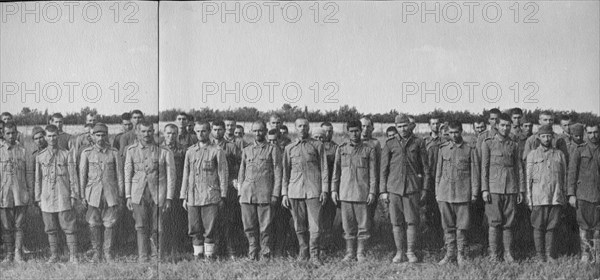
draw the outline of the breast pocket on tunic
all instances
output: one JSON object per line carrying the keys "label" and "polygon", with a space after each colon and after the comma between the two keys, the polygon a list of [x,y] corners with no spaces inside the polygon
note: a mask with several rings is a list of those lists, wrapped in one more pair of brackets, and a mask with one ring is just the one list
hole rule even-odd
{"label": "breast pocket on tunic", "polygon": [[96,159],[92,160],[89,160],[88,165],[88,184],[91,183],[99,181],[100,177],[101,177],[102,169],[100,165],[100,162]]}

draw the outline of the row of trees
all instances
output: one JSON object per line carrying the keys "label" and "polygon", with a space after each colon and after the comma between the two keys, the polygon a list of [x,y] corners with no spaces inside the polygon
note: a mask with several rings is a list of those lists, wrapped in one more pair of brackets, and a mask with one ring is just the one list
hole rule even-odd
{"label": "row of trees", "polygon": [[[244,107],[235,109],[221,110],[208,108],[193,109],[186,112],[196,119],[205,120],[212,120],[230,118],[241,121],[267,120],[271,114],[276,113],[285,121],[290,122],[302,116],[314,122],[345,122],[351,119],[358,119],[364,116],[368,116],[376,123],[393,123],[395,116],[401,113],[394,109],[386,113],[368,114],[363,114],[354,107],[345,105],[336,110],[330,111],[313,110],[309,111],[307,107],[301,107],[284,104],[280,109],[263,112],[253,107]],[[470,123],[477,119],[487,115],[488,110],[484,110],[480,113],[474,113],[467,111],[446,111],[438,109],[433,111],[414,115],[416,122],[425,123],[433,116],[439,116],[447,120],[451,119],[466,123]],[[99,121],[110,124],[120,123],[120,114],[110,115],[102,115],[96,108],[85,107],[78,112],[64,114],[64,124],[83,124],[88,113],[100,114]],[[47,109],[43,112],[25,107],[14,118],[17,123],[27,125],[35,125],[46,124],[51,114]],[[600,116],[588,112],[562,111],[550,110],[555,114],[557,121],[564,115],[570,116],[576,121],[584,123],[591,122],[600,122]],[[146,113],[146,118],[152,122],[163,121],[174,121],[178,113],[183,110],[169,109],[160,112],[158,116]],[[525,118],[536,121],[543,109],[524,110]]]}

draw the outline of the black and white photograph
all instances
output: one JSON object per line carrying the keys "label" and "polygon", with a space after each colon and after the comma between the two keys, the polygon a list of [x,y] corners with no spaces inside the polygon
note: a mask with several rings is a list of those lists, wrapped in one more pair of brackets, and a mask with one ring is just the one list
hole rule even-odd
{"label": "black and white photograph", "polygon": [[600,1],[563,1],[6,1],[0,3],[0,279],[600,279]]}

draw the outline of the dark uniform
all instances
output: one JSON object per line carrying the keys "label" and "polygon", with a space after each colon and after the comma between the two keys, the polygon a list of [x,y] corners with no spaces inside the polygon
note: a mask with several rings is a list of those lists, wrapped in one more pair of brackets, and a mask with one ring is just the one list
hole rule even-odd
{"label": "dark uniform", "polygon": [[[375,162],[376,182],[376,188],[375,192],[377,196],[379,193],[380,177],[379,179],[381,161],[381,157],[382,147],[380,143],[377,139],[371,137],[370,139],[361,139],[362,143],[374,149],[376,164]],[[378,207],[377,199],[372,205],[368,206],[371,223],[371,227],[376,226],[376,220],[387,220],[389,216],[387,205],[382,205],[382,207]],[[380,232],[382,226],[378,226],[377,231],[372,228],[369,230],[372,234]]]}
{"label": "dark uniform", "polygon": [[179,130],[178,139],[178,144],[182,146],[185,150],[198,142],[197,136],[196,135],[192,133],[188,133],[184,128],[183,130]]}
{"label": "dark uniform", "polygon": [[169,150],[173,153],[175,166],[175,186],[171,210],[164,214],[163,222],[165,225],[164,234],[169,237],[166,241],[165,248],[166,248],[165,252],[169,252],[173,253],[180,252],[190,249],[186,246],[189,241],[187,237],[187,213],[182,206],[182,201],[179,199],[182,182],[183,171],[186,149],[177,142],[174,142],[169,145],[163,143],[162,147]]}
{"label": "dark uniform", "polygon": [[433,195],[428,196],[426,201],[423,202],[420,208],[421,229],[420,231],[423,237],[421,240],[421,245],[423,248],[428,247],[432,249],[436,249],[440,247],[443,233],[441,225],[441,219],[438,205],[435,199],[435,178],[437,162],[439,150],[442,144],[447,143],[447,139],[438,134],[436,137],[430,135],[424,138],[428,158],[428,162],[430,170],[429,172],[432,176],[430,177],[429,182],[424,182],[428,185],[427,189],[432,191]]}
{"label": "dark uniform", "polygon": [[[280,204],[278,204],[273,207],[274,216],[273,217],[273,232],[277,234],[272,235],[273,245],[273,249],[275,253],[281,256],[285,256],[290,253],[297,251],[298,246],[297,239],[295,236],[292,216],[290,210],[284,207]],[[280,134],[277,140],[277,145],[280,150],[281,157],[283,157],[283,152],[285,151],[285,147],[291,143],[291,140],[287,137]]]}
{"label": "dark uniform", "polygon": [[273,209],[271,203],[272,197],[278,198],[281,194],[282,164],[280,151],[278,147],[272,144],[255,142],[244,149],[238,178],[239,190],[244,230],[249,243],[248,256],[252,259],[257,259],[259,247],[261,256],[268,258],[271,254],[271,244],[270,239],[272,235],[272,231],[271,226],[273,218]]}
{"label": "dark uniform", "polygon": [[[523,248],[533,250],[533,246],[534,242],[531,233],[533,229],[530,222],[531,211],[525,203],[516,205],[514,233],[514,246],[517,248]],[[513,126],[510,131],[509,138],[518,144],[520,157],[522,158],[527,138],[526,132],[522,130],[520,126]],[[523,160],[522,167],[526,168],[525,160]],[[525,174],[525,169],[522,173]]]}
{"label": "dark uniform", "polygon": [[[330,246],[335,242],[335,238],[333,236],[333,226],[337,210],[337,207],[333,203],[332,199],[327,199],[326,204],[322,207],[320,221],[321,221],[322,239],[322,244],[325,246],[329,245]],[[328,176],[329,180],[329,189],[331,189],[332,172],[333,174],[335,156],[338,145],[332,141],[327,142],[323,142],[324,150],[325,154],[327,158],[327,163],[329,172]]]}

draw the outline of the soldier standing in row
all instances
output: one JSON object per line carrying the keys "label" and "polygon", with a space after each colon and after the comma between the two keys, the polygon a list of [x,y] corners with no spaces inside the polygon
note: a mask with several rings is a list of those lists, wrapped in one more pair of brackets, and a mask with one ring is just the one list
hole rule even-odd
{"label": "soldier standing in row", "polygon": [[133,124],[131,121],[131,114],[127,112],[121,115],[121,119],[122,131],[120,132],[114,137],[112,147],[117,148],[115,149],[120,150],[120,140],[121,136],[130,131],[133,129]]}
{"label": "soldier standing in row", "polygon": [[[103,247],[105,261],[113,261],[113,255],[111,251],[114,238],[113,226],[115,225],[119,217],[118,212],[120,207],[124,206],[125,191],[122,162],[118,154],[118,149],[110,147],[108,139],[108,127],[102,123],[97,123],[93,129],[94,145],[83,150],[81,157],[79,168],[80,172],[80,186],[82,189],[82,205],[87,208],[86,219],[90,227],[91,240],[94,253],[92,259],[93,263],[101,261],[101,252]],[[104,228],[104,235],[102,239],[102,225]]]}
{"label": "soldier standing in row", "polygon": [[273,217],[273,207],[278,204],[281,191],[282,167],[280,149],[274,144],[267,143],[266,138],[267,131],[265,122],[255,122],[252,126],[252,132],[255,136],[255,141],[249,146],[244,148],[238,178],[240,201],[245,234],[249,242],[248,255],[249,260],[257,260],[260,248],[260,258],[267,259],[271,257],[271,242],[272,230],[271,226]]}
{"label": "soldier standing in row", "polygon": [[[381,199],[389,205],[390,218],[393,229],[394,239],[397,251],[392,261],[396,263],[404,262],[407,256],[410,263],[414,263],[418,261],[415,251],[419,222],[419,202],[425,200],[427,192],[423,184],[429,180],[427,154],[424,141],[412,133],[410,122],[406,115],[399,115],[394,119],[399,133],[399,137],[386,140],[381,155],[381,164],[380,181]],[[407,245],[405,250],[404,245],[405,239]]]}
{"label": "soldier standing in row", "polygon": [[464,265],[466,261],[466,251],[467,247],[466,232],[470,226],[470,203],[476,202],[480,189],[479,159],[475,147],[465,143],[462,137],[462,124],[458,122],[449,122],[448,129],[451,141],[441,144],[437,161],[435,181],[436,197],[439,207],[446,246],[446,255],[438,264],[445,264],[457,260],[459,265]]}
{"label": "soldier standing in row", "polygon": [[214,248],[217,237],[217,219],[227,197],[229,174],[227,161],[224,150],[210,142],[211,124],[197,121],[194,128],[199,141],[186,151],[180,197],[184,208],[188,211],[188,220],[189,234],[192,238],[194,260],[198,260],[204,256],[209,260],[214,257]]}
{"label": "soldier standing in row", "polygon": [[58,233],[59,227],[65,232],[67,244],[70,252],[70,263],[78,263],[77,250],[77,236],[76,215],[74,209],[76,202],[80,197],[79,188],[76,175],[76,168],[75,163],[67,151],[58,146],[58,128],[53,125],[48,125],[45,130],[46,134],[45,138],[48,145],[46,149],[40,152],[36,158],[35,179],[35,200],[36,206],[40,207],[42,211],[42,216],[50,247],[51,255],[48,263],[54,263],[59,260],[58,251]]}
{"label": "soldier standing in row", "polygon": [[64,118],[62,114],[60,113],[55,113],[50,117],[49,124],[55,125],[58,129],[58,146],[63,149],[66,150],[70,150],[71,148],[71,141],[74,141],[71,134],[69,134],[63,131],[63,122]]}
{"label": "soldier standing in row", "polygon": [[[478,135],[477,138],[477,143],[476,148],[478,151],[478,153],[481,157],[481,147],[484,140],[489,138],[493,138],[498,132],[497,126],[499,122],[499,116],[501,115],[501,111],[500,110],[496,108],[492,108],[488,113],[489,114],[488,118],[489,130],[486,130]],[[512,124],[512,119],[511,122]]]}
{"label": "soldier standing in row", "polygon": [[[3,112],[0,116],[0,118],[5,124],[10,122],[14,122],[13,115],[8,112]],[[22,140],[23,138],[22,133],[17,130],[16,135],[16,142],[23,143]]]}
{"label": "soldier standing in row", "polygon": [[[380,168],[382,147],[380,143],[377,139],[373,137],[372,132],[373,134],[374,128],[373,123],[371,119],[367,117],[363,117],[360,119],[361,125],[361,141],[366,145],[374,149],[375,151],[375,161],[376,159],[375,168],[375,172],[380,175]],[[377,200],[369,206],[369,212],[370,218],[372,222],[370,226],[373,227],[376,221],[375,216],[377,209]],[[377,190],[376,188],[376,194],[379,194],[379,186],[380,182],[379,180],[379,176],[377,176],[376,181]],[[387,217],[386,213],[381,216]],[[374,232],[371,228],[370,231]]]}
{"label": "soldier standing in row", "polygon": [[[331,251],[334,248],[331,248],[337,238],[334,238],[333,226],[337,210],[336,206],[332,200],[328,199],[322,209],[320,218],[322,234],[321,235],[321,243]],[[331,189],[331,185],[336,151],[339,145],[332,140],[334,131],[332,123],[326,122],[321,124],[322,137],[318,140],[322,142],[327,160],[328,170],[328,176],[329,180],[328,185],[328,189]],[[322,251],[323,254],[326,251]]]}
{"label": "soldier standing in row", "polygon": [[488,235],[489,243],[490,259],[495,262],[498,261],[498,239],[502,237],[504,248],[504,260],[507,262],[515,262],[512,253],[513,229],[515,218],[515,214],[516,204],[523,202],[525,189],[523,169],[519,151],[518,144],[511,140],[509,137],[511,125],[511,118],[506,114],[501,114],[498,126],[498,132],[492,137],[486,138],[481,147],[482,159],[482,170],[481,174],[482,188],[482,198],[485,203],[485,212],[488,220],[489,228]]}
{"label": "soldier standing in row", "polygon": [[[524,162],[527,156],[530,152],[534,150],[540,145],[540,141],[538,135],[540,133],[535,133],[528,138],[525,144],[524,150],[522,155]],[[538,121],[540,126],[547,125],[554,125],[554,117],[552,113],[548,111],[544,111],[539,114],[539,119]],[[566,156],[568,153],[568,149],[564,138],[556,137],[552,137],[552,146],[562,151]]]}
{"label": "soldier standing in row", "polygon": [[[334,204],[341,204],[342,222],[345,234],[344,238],[346,241],[346,252],[343,261],[351,261],[356,257],[359,262],[366,261],[365,248],[365,244],[370,237],[370,225],[372,221],[367,208],[374,203],[376,199],[376,178],[378,175],[375,171],[376,162],[374,149],[362,143],[360,138],[361,132],[361,123],[357,121],[349,121],[346,127],[348,131],[349,141],[340,145],[335,154],[335,160],[332,183],[332,192],[331,196]],[[355,253],[354,248],[358,241],[358,245]]]}
{"label": "soldier standing in row", "polygon": [[128,132],[124,133],[119,139],[119,150],[121,158],[125,161],[127,148],[138,141],[138,127],[140,123],[144,121],[144,117],[143,113],[139,110],[133,110],[131,113],[131,122],[134,128]]}
{"label": "soldier standing in row", "polygon": [[188,147],[189,147],[197,143],[198,139],[197,139],[195,134],[193,133],[188,133],[187,128],[189,120],[188,121],[188,116],[185,112],[180,112],[176,117],[176,122],[175,122],[178,129],[178,136],[177,141],[186,151]]}
{"label": "soldier standing in row", "polygon": [[13,258],[18,262],[23,261],[22,253],[23,237],[23,223],[28,204],[31,205],[33,201],[33,186],[29,184],[32,182],[26,178],[26,154],[25,149],[17,140],[17,127],[13,122],[9,122],[4,125],[4,135],[5,141],[0,143],[0,224],[2,228],[2,239],[6,255],[3,262],[12,262]]}
{"label": "soldier standing in row", "polygon": [[428,162],[431,176],[429,181],[424,183],[428,185],[427,189],[433,192],[424,203],[420,206],[420,212],[422,240],[425,241],[430,241],[426,244],[420,244],[424,247],[435,249],[439,248],[442,232],[440,211],[435,200],[435,177],[438,157],[439,150],[442,144],[448,142],[441,134],[440,127],[443,122],[442,118],[439,116],[434,116],[429,119],[430,134],[424,138],[428,158]]}
{"label": "soldier standing in row", "polygon": [[[577,221],[579,227],[581,254],[581,261],[587,263],[595,259],[596,263],[600,262],[600,157],[600,126],[597,124],[587,124],[585,127],[587,138],[585,144],[577,147],[570,155],[569,173],[568,178],[569,182],[567,195],[569,196],[569,204],[576,209]],[[593,237],[593,244],[590,242]]]}
{"label": "soldier standing in row", "polygon": [[321,231],[319,218],[322,207],[326,202],[328,195],[328,170],[326,157],[322,142],[309,138],[309,124],[308,120],[300,118],[295,123],[299,138],[294,142],[286,147],[284,154],[283,161],[282,205],[291,210],[300,249],[298,260],[307,260],[310,246],[310,259],[315,264],[320,264],[320,235]]}
{"label": "soldier standing in row", "polygon": [[133,214],[137,234],[138,262],[148,262],[148,243],[150,243],[152,253],[162,259],[164,250],[163,212],[169,210],[174,199],[175,183],[175,167],[173,154],[170,150],[158,146],[154,140],[154,130],[152,122],[143,121],[137,125],[138,142],[127,148],[124,170],[125,186],[125,195],[127,199],[127,207]]}
{"label": "soldier standing in row", "polygon": [[247,142],[244,138],[245,134],[244,127],[238,124],[236,127],[234,134],[235,137],[242,140],[243,148],[245,148],[253,143],[250,142]]}

